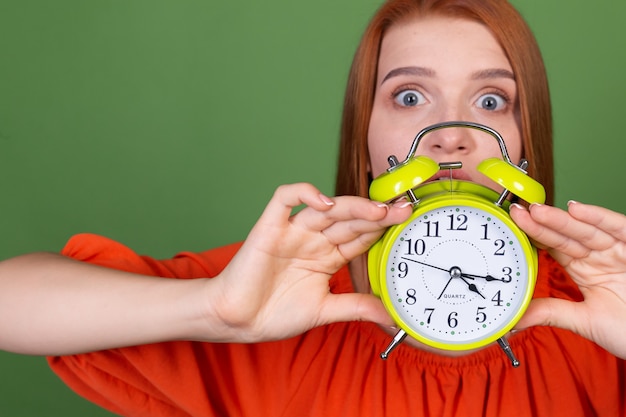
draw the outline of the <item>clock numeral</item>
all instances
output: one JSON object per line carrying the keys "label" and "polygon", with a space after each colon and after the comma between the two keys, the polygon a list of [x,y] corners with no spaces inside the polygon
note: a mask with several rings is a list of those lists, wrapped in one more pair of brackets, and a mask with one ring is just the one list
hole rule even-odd
{"label": "clock numeral", "polygon": [[431,322],[432,316],[435,310],[434,308],[425,308],[424,313],[425,314],[427,314],[427,324],[430,324]]}
{"label": "clock numeral", "polygon": [[406,242],[408,246],[408,249],[406,255],[422,255],[425,253],[426,247],[425,241],[423,239],[419,239],[415,241],[415,243],[414,244],[412,239],[407,239]]}
{"label": "clock numeral", "polygon": [[405,278],[408,274],[408,270],[409,268],[407,263],[406,262],[402,262],[398,264],[398,271],[399,269],[398,277],[401,278]]}
{"label": "clock numeral", "polygon": [[416,295],[416,290],[411,288],[407,290],[407,297],[405,301],[408,305],[413,305],[417,302]]}
{"label": "clock numeral", "polygon": [[501,307],[503,303],[503,301],[501,297],[501,293],[499,289],[491,300],[492,301],[495,303],[495,306]]}
{"label": "clock numeral", "polygon": [[459,316],[457,312],[451,312],[449,316],[448,317],[448,324],[450,328],[456,328],[458,324],[458,319],[455,317]]}
{"label": "clock numeral", "polygon": [[495,247],[496,245],[496,250],[493,254],[497,256],[501,256],[505,255],[505,249],[504,251],[505,245],[505,244],[504,240],[500,239],[497,239],[494,243]]}
{"label": "clock numeral", "polygon": [[490,240],[488,236],[488,224],[484,224],[480,226],[483,228],[483,238],[482,236],[481,240]]}
{"label": "clock numeral", "polygon": [[484,323],[486,321],[487,317],[486,313],[483,311],[481,311],[487,308],[485,307],[478,307],[477,309],[476,318],[476,322],[480,323]]}
{"label": "clock numeral", "polygon": [[433,222],[429,221],[426,221],[425,223],[427,227],[427,232],[425,236],[426,237],[441,237],[439,234],[439,222],[437,221]]}
{"label": "clock numeral", "polygon": [[467,223],[468,219],[466,215],[462,214],[460,214],[456,216],[456,222],[454,215],[447,215],[450,219],[450,226],[447,230],[467,231]]}
{"label": "clock numeral", "polygon": [[504,267],[502,270],[504,277],[502,278],[502,282],[506,283],[510,283],[512,280],[512,275],[511,277],[512,269],[513,268],[508,267]]}

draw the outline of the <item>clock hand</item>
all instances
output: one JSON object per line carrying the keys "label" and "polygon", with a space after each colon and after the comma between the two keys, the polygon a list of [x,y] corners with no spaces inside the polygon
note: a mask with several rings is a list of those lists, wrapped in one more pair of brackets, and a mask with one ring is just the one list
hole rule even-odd
{"label": "clock hand", "polygon": [[441,298],[445,292],[445,291],[450,283],[454,277],[452,276],[451,276],[437,299],[441,299]]}
{"label": "clock hand", "polygon": [[497,278],[490,275],[483,276],[470,274],[462,273],[462,276],[466,278],[473,279],[477,278],[480,279],[484,279],[489,282],[494,281],[499,281],[507,283],[511,281],[510,280],[506,280],[502,278]]}
{"label": "clock hand", "polygon": [[485,298],[485,296],[481,294],[475,284],[471,283],[470,283],[464,278],[464,274],[461,274],[460,279],[468,285],[469,290],[476,293],[482,297],[484,300]]}
{"label": "clock hand", "polygon": [[426,266],[443,271],[450,273],[450,270],[432,265],[419,261],[412,259],[404,257],[401,258],[401,259],[413,262]]}

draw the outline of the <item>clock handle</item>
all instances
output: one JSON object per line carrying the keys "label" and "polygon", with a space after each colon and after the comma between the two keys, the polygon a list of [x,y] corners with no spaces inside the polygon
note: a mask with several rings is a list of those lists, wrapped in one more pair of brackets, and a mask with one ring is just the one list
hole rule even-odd
{"label": "clock handle", "polygon": [[508,193],[512,193],[516,195],[529,203],[544,203],[546,198],[545,189],[539,182],[528,176],[525,170],[527,163],[526,159],[522,161],[519,167],[498,158],[488,158],[478,165],[477,170],[495,182],[505,188],[496,204],[501,205]]}
{"label": "clock handle", "polygon": [[497,140],[504,161],[513,164],[509,156],[503,137],[495,130],[485,125],[466,121],[448,121],[431,125],[421,130],[415,137],[405,161],[407,161],[414,157],[417,151],[419,144],[424,136],[429,133],[440,129],[449,128],[470,128],[484,132],[490,135]]}

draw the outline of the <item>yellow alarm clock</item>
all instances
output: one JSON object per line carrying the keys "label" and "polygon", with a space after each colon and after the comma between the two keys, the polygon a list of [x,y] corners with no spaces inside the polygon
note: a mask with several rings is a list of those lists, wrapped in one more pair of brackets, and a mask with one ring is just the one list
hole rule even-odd
{"label": "yellow alarm clock", "polygon": [[[532,299],[537,273],[537,251],[526,235],[509,217],[507,197],[512,194],[530,203],[544,203],[545,191],[542,185],[527,175],[525,159],[517,166],[511,162],[503,139],[499,133],[487,126],[468,122],[445,122],[427,127],[416,135],[406,160],[400,163],[394,155],[389,157],[390,169],[371,182],[370,198],[377,201],[389,202],[406,195],[414,205],[414,213],[404,223],[391,227],[370,250],[368,256],[368,272],[373,293],[380,298],[400,329],[381,357],[385,360],[392,350],[408,335],[427,345],[444,350],[468,350],[482,347],[497,341],[515,366],[520,365],[505,337],[521,317]],[[428,157],[416,155],[420,141],[427,133],[451,127],[476,129],[487,133],[498,141],[503,158],[490,158],[480,163],[477,169],[504,189],[500,193],[476,183],[452,179],[426,182],[440,170],[461,168],[461,162],[437,163]]]}

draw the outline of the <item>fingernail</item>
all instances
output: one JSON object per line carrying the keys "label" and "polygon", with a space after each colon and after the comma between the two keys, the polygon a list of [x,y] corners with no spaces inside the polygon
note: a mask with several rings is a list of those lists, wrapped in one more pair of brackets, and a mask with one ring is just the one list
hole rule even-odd
{"label": "fingernail", "polygon": [[386,204],[381,202],[373,201],[371,202],[373,203],[378,207],[383,208],[387,208],[390,207]]}
{"label": "fingernail", "polygon": [[567,203],[568,207],[569,206],[573,204],[578,204],[578,201],[573,200],[569,200]]}
{"label": "fingernail", "polygon": [[394,207],[400,208],[404,208],[410,206],[412,203],[409,201],[399,201],[395,203],[394,202]]}
{"label": "fingernail", "polygon": [[540,203],[539,203],[531,203],[529,208],[536,207],[540,207],[544,205]]}
{"label": "fingernail", "polygon": [[512,202],[511,207],[517,208],[515,209],[524,210],[525,212],[526,208],[525,207],[517,203],[513,203]]}
{"label": "fingernail", "polygon": [[332,206],[335,204],[333,200],[323,194],[319,194],[319,197],[322,202],[328,206]]}

